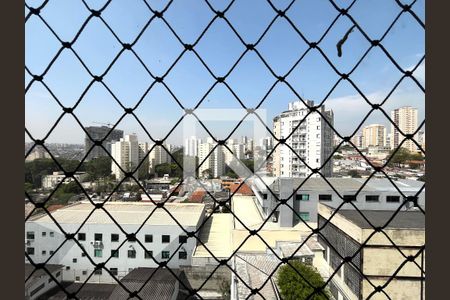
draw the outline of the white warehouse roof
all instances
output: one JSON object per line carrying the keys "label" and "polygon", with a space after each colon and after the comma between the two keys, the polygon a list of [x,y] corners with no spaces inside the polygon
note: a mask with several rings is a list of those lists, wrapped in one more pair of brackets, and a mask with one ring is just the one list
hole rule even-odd
{"label": "white warehouse roof", "polygon": [[[104,206],[105,210],[121,225],[141,225],[154,210],[152,215],[146,220],[146,225],[176,225],[174,218],[183,226],[196,226],[203,215],[205,204],[183,203],[167,203],[163,206],[169,211],[173,218],[162,208],[157,208],[153,203],[137,202],[107,202]],[[114,224],[111,218],[103,209],[97,209],[93,212],[94,207],[89,201],[82,201],[76,204],[62,208],[51,213],[58,223],[63,224],[80,224],[88,217],[86,224]],[[30,219],[28,222],[43,223],[55,223],[48,215],[41,215]]]}

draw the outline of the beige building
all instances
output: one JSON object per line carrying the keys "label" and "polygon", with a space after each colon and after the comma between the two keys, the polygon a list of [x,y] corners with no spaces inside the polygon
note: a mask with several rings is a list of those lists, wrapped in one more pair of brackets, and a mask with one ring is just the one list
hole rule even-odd
{"label": "beige building", "polygon": [[[405,106],[394,110],[391,113],[391,117],[392,121],[396,124],[403,134],[410,134],[414,133],[417,129],[418,125],[418,110],[415,108],[409,106]],[[391,124],[391,149],[395,149],[406,138]],[[402,147],[407,149],[410,151],[416,151],[417,147],[412,140],[407,140],[402,145]],[[417,142],[417,134],[413,137]]]}
{"label": "beige building", "polygon": [[362,130],[362,148],[366,148],[370,146],[376,146],[381,147],[385,146],[386,142],[386,129],[384,125],[376,124],[370,124],[372,125],[365,126]]}
{"label": "beige building", "polygon": [[358,149],[361,149],[363,146],[363,139],[362,134],[361,132],[357,132],[358,133],[354,133],[356,134],[352,136],[351,141]]}
{"label": "beige building", "polygon": [[[400,211],[386,226],[382,232],[374,233],[374,228],[355,210],[340,210],[332,216],[334,210],[330,207],[319,203],[319,210],[318,227],[322,228],[319,242],[325,249],[324,268],[328,269],[329,275],[334,274],[329,284],[331,293],[335,299],[353,300],[360,299],[387,299],[386,294],[392,299],[425,299],[425,215],[419,211]],[[390,211],[361,210],[361,213],[376,227],[384,226],[394,213]],[[342,263],[344,257],[352,257],[351,262]],[[378,286],[384,288],[379,292],[375,291]],[[399,246],[398,250],[394,245]]]}

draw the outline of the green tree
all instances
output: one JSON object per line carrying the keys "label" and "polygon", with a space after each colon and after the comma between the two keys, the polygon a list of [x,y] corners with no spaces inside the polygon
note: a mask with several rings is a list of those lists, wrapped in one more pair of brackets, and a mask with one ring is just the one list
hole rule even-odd
{"label": "green tree", "polygon": [[90,180],[95,180],[109,176],[111,172],[112,159],[108,156],[104,157],[99,157],[91,160],[85,163],[86,167],[86,171],[89,176]]}
{"label": "green tree", "polygon": [[[316,293],[310,297],[309,296],[314,293],[315,288],[323,287],[326,284],[318,272],[314,268],[299,261],[290,261],[290,265],[283,265],[280,269],[278,275],[278,284],[281,293],[282,299],[289,300],[301,300],[305,299],[318,300],[324,300],[330,298],[329,292],[324,289],[322,293]],[[303,279],[302,276],[308,280]],[[298,273],[302,274],[301,277]]]}

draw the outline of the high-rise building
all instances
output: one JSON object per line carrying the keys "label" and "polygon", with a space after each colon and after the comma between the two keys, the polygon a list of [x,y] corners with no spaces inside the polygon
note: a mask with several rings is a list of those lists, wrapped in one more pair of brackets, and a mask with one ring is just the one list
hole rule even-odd
{"label": "high-rise building", "polygon": [[[418,110],[415,108],[409,106],[405,106],[394,110],[391,113],[391,119],[401,131],[404,134],[410,134],[414,133],[417,129],[418,123]],[[395,126],[391,124],[391,149],[397,148],[405,138]],[[416,151],[417,147],[414,142],[410,140],[406,140],[402,145],[402,147],[407,149],[410,151]],[[417,142],[417,134],[413,137]]]}
{"label": "high-rise building", "polygon": [[354,145],[356,147],[359,149],[363,147],[363,137],[361,132],[357,132],[352,136],[351,141]]}
{"label": "high-rise building", "polygon": [[160,164],[167,163],[171,162],[171,157],[169,156],[167,151],[162,147],[164,146],[167,150],[167,145],[163,144],[163,146],[156,145],[151,151],[149,155],[149,171],[151,174],[155,173],[155,167]]}
{"label": "high-rise building", "polygon": [[234,153],[231,153],[227,148],[223,147],[225,163],[229,165],[231,161],[237,159],[241,160],[245,158],[245,145],[240,143],[235,143],[234,140],[230,139],[227,144],[228,148]]}
{"label": "high-rise building", "polygon": [[[90,136],[86,135],[85,140],[85,155],[94,144],[89,137],[89,136],[94,140],[101,140],[107,136],[102,145],[107,149],[108,153],[111,153],[112,145],[114,143],[122,138],[123,138],[123,131],[116,129],[112,130],[110,134],[108,134],[111,128],[106,126],[91,126],[84,128],[89,135]],[[89,153],[86,159],[88,160],[108,155],[101,147],[95,146]]]}
{"label": "high-rise building", "polygon": [[372,125],[365,126],[362,130],[362,148],[366,148],[370,146],[384,147],[386,142],[386,129],[384,125],[376,124],[370,124]]}
{"label": "high-rise building", "polygon": [[[324,176],[332,176],[332,160],[328,159],[333,151],[333,132],[330,126],[325,122],[324,116],[332,126],[334,121],[334,116],[332,110],[326,110],[324,106],[318,108],[321,114],[317,112],[313,112],[308,115],[309,109],[302,101],[290,102],[287,110],[274,118],[274,134],[279,139],[286,139],[286,144],[290,145],[297,155],[285,145],[280,145],[274,150],[273,169],[275,176],[290,177],[307,177],[312,171],[299,159],[298,155],[307,163],[310,168],[321,168],[320,171]],[[312,101],[307,101],[307,105],[311,107],[315,103]],[[322,167],[321,166],[328,160],[328,162]],[[318,173],[312,176],[320,176]]]}
{"label": "high-rise building", "polygon": [[[116,177],[116,179],[121,180],[125,174],[121,170],[117,164],[119,164],[124,171],[129,172],[135,170],[139,164],[141,155],[140,154],[141,150],[136,134],[127,135],[111,145],[111,154],[114,159],[112,162],[112,172]],[[138,173],[137,171],[133,174],[137,179]]]}
{"label": "high-rise building", "polygon": [[201,177],[205,171],[209,170],[210,175],[215,178],[223,175],[225,170],[225,157],[224,152],[221,145],[214,149],[215,144],[211,138],[209,138],[204,142],[200,143],[198,147],[199,172],[199,174]]}
{"label": "high-rise building", "polygon": [[195,136],[191,136],[185,140],[184,155],[187,156],[197,156],[198,152],[198,148],[199,140]]}

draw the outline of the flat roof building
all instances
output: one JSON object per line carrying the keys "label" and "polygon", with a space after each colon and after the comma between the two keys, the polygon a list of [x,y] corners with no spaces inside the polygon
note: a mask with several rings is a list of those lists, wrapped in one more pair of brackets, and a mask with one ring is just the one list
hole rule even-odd
{"label": "flat roof building", "polygon": [[[320,229],[319,242],[325,249],[324,267],[321,269],[328,269],[328,273],[331,278],[329,285],[331,293],[335,299],[353,300],[360,299],[386,299],[385,293],[392,299],[424,299],[425,291],[425,267],[424,263],[425,253],[425,215],[419,211],[399,211],[394,215],[394,211],[378,210],[360,210],[362,211],[340,209],[336,212],[332,207],[319,203],[319,211],[318,224]],[[382,227],[384,232],[376,232],[374,227]],[[351,260],[347,262],[343,262],[346,257]],[[383,287],[378,293],[377,286]]]}
{"label": "flat roof building", "polygon": [[[417,204],[425,211],[425,190],[423,182],[414,180],[400,179],[394,181],[395,187],[390,180],[383,178],[332,178],[295,178],[279,177],[266,179],[253,178],[252,188],[256,198],[256,204],[264,219],[271,217],[270,222],[275,223],[282,227],[291,227],[304,222],[317,222],[317,203],[325,203],[329,206],[336,207],[342,204],[343,200],[340,196],[344,198],[353,199],[353,204],[360,209],[371,210],[396,210],[405,200],[399,190],[406,196],[414,196],[418,193]],[[412,207],[412,203],[408,201],[401,209],[405,210]],[[287,199],[287,205],[279,205],[279,199]],[[346,203],[342,208],[349,209],[354,209],[353,205]]]}
{"label": "flat roof building", "polygon": [[[158,267],[158,262],[167,261],[169,267],[177,268],[184,265],[191,266],[191,255],[198,241],[193,237],[188,239],[187,232],[196,232],[203,220],[205,213],[205,204],[175,203],[166,203],[163,208],[159,208],[151,203],[141,202],[107,202],[103,206],[108,213],[101,209],[96,209],[89,201],[82,202],[62,208],[51,213],[51,217],[47,215],[39,215],[31,217],[26,223],[26,250],[36,263],[44,262],[61,264],[65,266],[63,273],[65,279],[77,282],[86,280],[93,273],[89,282],[110,283],[113,279],[105,269],[95,270],[87,255],[97,264],[109,260],[105,267],[120,278],[124,277],[132,269],[139,267]],[[74,233],[82,248],[72,240],[67,240],[53,220],[54,218],[66,233]],[[126,234],[136,233],[136,237],[144,246],[134,240],[127,240]]]}

